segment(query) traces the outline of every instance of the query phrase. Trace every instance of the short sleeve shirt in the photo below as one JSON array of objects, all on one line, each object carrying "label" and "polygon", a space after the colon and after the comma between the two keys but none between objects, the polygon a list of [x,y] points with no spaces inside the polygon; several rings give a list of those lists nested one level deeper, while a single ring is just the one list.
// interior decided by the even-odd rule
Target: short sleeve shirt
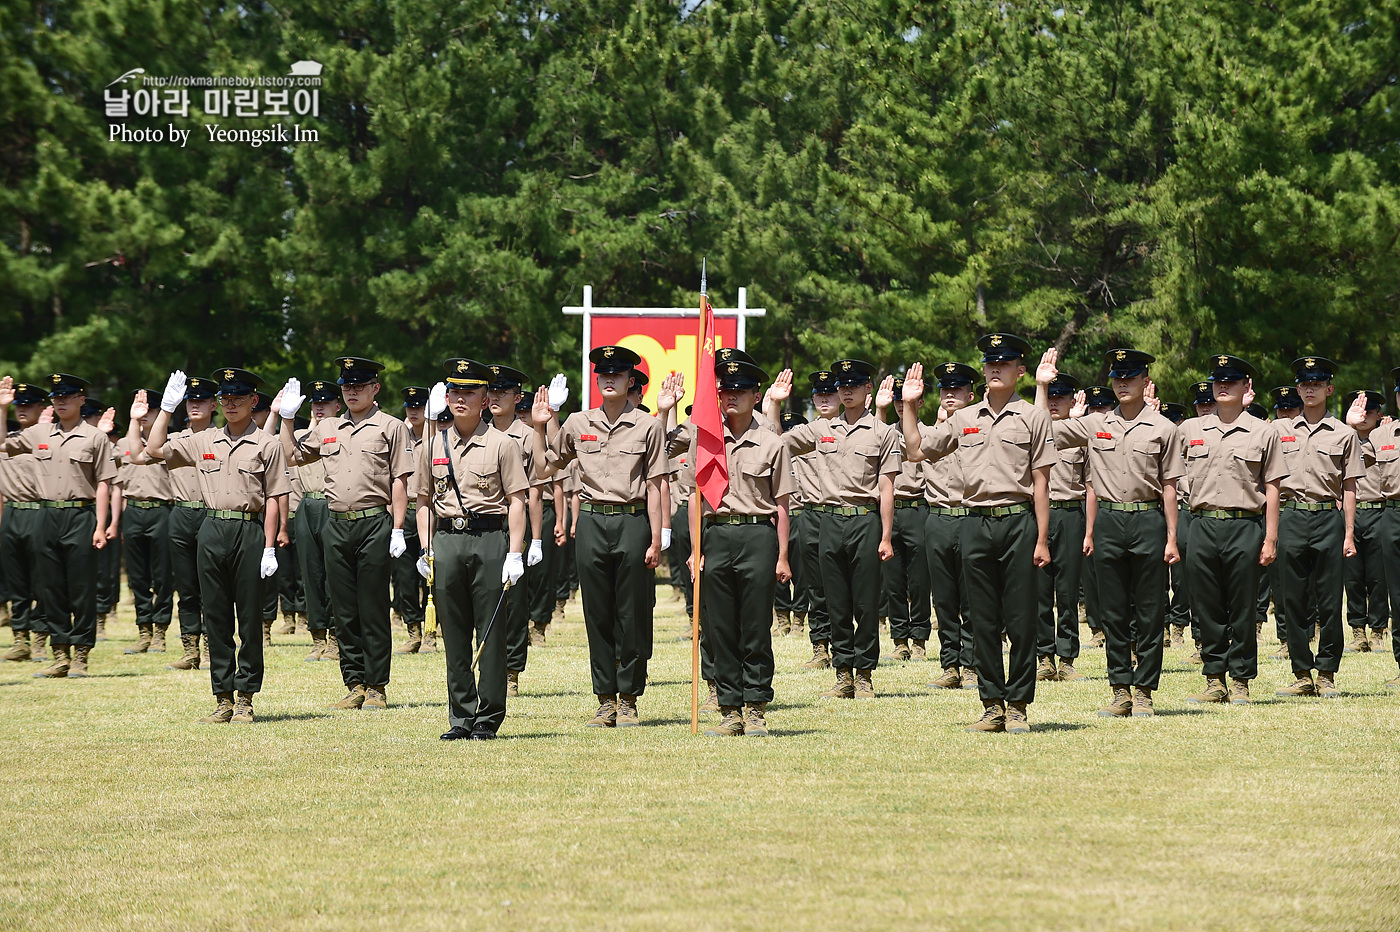
[{"label": "short sleeve shirt", "polygon": [[11,455],[30,454],[34,459],[39,488],[43,499],[51,501],[90,501],[95,499],[98,484],[115,480],[117,472],[112,444],[104,433],[81,420],[71,431],[64,431],[60,423],[56,420],[48,424],[37,424],[17,433],[10,433],[2,448]]},{"label": "short sleeve shirt", "polygon": [[164,463],[158,461],[138,464],[132,461],[133,450],[126,450],[124,437],[116,482],[123,487],[123,494],[128,498],[134,500],[159,501],[163,502],[172,500],[173,494],[169,469]]},{"label": "short sleeve shirt", "polygon": [[202,430],[196,433],[184,433],[167,441],[166,463],[171,468],[192,467],[196,470],[204,504],[210,509],[255,513],[264,513],[268,499],[290,493],[283,448],[275,438],[250,423],[248,430],[235,438],[227,428]]},{"label": "short sleeve shirt", "polygon": [[1188,419],[1181,425],[1186,447],[1186,472],[1190,482],[1192,510],[1242,510],[1261,511],[1265,508],[1267,483],[1283,479],[1287,472],[1277,433],[1270,424],[1243,412],[1234,422],[1225,425],[1216,414]]},{"label": "short sleeve shirt", "polygon": [[1088,473],[1096,498],[1117,503],[1161,501],[1164,484],[1180,478],[1185,471],[1181,453],[1181,436],[1176,425],[1146,405],[1137,416],[1130,419],[1123,415],[1120,408],[1052,422],[1057,445],[1063,452],[1079,448],[1088,449]]},{"label": "short sleeve shirt", "polygon": [[358,423],[346,416],[328,418],[311,427],[297,445],[297,465],[319,457],[325,470],[324,489],[331,511],[347,512],[390,505],[393,480],[410,475],[414,470],[411,432],[404,422],[378,409]]},{"label": "short sleeve shirt", "polygon": [[1360,455],[1360,440],[1354,429],[1328,413],[1312,426],[1303,415],[1271,422],[1278,435],[1287,473],[1281,482],[1280,500],[1315,503],[1341,500],[1344,479],[1361,479],[1365,474]]},{"label": "short sleeve shirt", "polygon": [[986,400],[956,411],[944,423],[921,435],[921,448],[926,457],[936,460],[956,452],[963,481],[963,505],[969,507],[1000,507],[1026,503],[1033,498],[1033,470],[1052,466],[1058,461],[1048,412],[1019,398],[1013,398],[998,412],[993,412]]},{"label": "short sleeve shirt", "polygon": [[0,491],[6,502],[36,502],[42,499],[37,468],[37,462],[32,456],[20,455],[0,457]]},{"label": "short sleeve shirt", "polygon": [[[172,496],[174,501],[199,502],[203,501],[198,478],[198,471],[187,467],[177,468],[171,467],[167,458],[166,464],[168,476],[171,484]],[[192,431],[185,429],[168,437],[168,442],[192,435]],[[204,428],[208,430],[213,428]]]},{"label": "short sleeve shirt", "polygon": [[474,515],[504,516],[508,514],[510,496],[527,491],[528,484],[519,444],[505,432],[499,430],[483,419],[469,436],[463,437],[454,424],[418,446],[414,473],[410,483],[412,496],[428,496],[437,518],[469,517],[467,513]]},{"label": "short sleeve shirt", "polygon": [[[796,483],[792,475],[790,459],[785,445],[778,435],[754,418],[748,428],[736,438],[726,423],[724,430],[728,487],[717,509],[705,500],[703,514],[773,516],[778,513],[777,499],[796,491]],[[693,463],[696,456],[696,441],[693,430],[689,457]]]},{"label": "short sleeve shirt", "polygon": [[625,504],[646,503],[647,481],[667,476],[668,469],[664,428],[658,419],[638,410],[629,404],[614,422],[609,422],[602,407],[570,415],[546,450],[546,463],[559,469],[576,460],[579,465],[579,493],[584,501],[602,504]]},{"label": "short sleeve shirt", "polygon": [[[931,506],[943,508],[961,507],[962,503],[963,485],[960,466],[956,456],[947,456],[934,462],[925,462],[925,498]],[[928,425],[920,424],[921,447],[926,438],[934,432],[935,428]]]},{"label": "short sleeve shirt", "polygon": [[1374,475],[1386,500],[1400,499],[1400,420],[1380,425],[1373,430],[1363,442],[1367,450],[1368,475]]},{"label": "short sleeve shirt", "polygon": [[900,471],[901,461],[896,432],[867,412],[851,424],[844,417],[821,419],[794,428],[782,436],[791,456],[813,455],[816,465],[815,471],[819,487],[818,504],[840,506],[877,506],[880,476],[889,476],[892,480]]}]

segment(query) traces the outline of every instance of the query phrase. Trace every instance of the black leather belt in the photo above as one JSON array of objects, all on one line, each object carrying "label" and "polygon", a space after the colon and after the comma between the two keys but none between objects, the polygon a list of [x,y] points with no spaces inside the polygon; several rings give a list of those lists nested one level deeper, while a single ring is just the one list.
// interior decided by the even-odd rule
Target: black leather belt
[{"label": "black leather belt", "polygon": [[506,527],[506,517],[499,515],[470,515],[463,517],[439,518],[435,530],[445,533],[461,533],[491,531],[499,531]]}]

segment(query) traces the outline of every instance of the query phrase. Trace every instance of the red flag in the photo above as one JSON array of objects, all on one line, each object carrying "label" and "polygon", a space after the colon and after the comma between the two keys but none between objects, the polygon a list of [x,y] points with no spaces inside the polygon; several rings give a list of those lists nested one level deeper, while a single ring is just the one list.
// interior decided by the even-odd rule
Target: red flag
[{"label": "red flag", "polygon": [[712,309],[706,295],[701,293],[699,339],[696,384],[691,420],[696,432],[697,446],[695,473],[697,488],[712,507],[717,507],[728,488],[728,477],[722,421],[719,405],[715,368],[714,322]]}]

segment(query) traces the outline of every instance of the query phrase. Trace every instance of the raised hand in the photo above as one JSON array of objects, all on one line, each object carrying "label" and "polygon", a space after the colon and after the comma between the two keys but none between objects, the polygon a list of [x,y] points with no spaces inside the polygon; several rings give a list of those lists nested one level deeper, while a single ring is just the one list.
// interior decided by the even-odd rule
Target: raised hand
[{"label": "raised hand", "polygon": [[550,400],[550,408],[557,413],[569,399],[569,392],[566,375],[559,373],[551,380],[546,397]]},{"label": "raised hand", "polygon": [[1247,378],[1245,384],[1245,389],[1243,399],[1243,405],[1247,408],[1255,399],[1255,393],[1253,389],[1252,380]]},{"label": "raised hand", "polygon": [[13,378],[7,375],[0,379],[0,408],[5,408],[14,403],[16,395]]},{"label": "raised hand", "polygon": [[1156,412],[1160,412],[1161,408],[1161,403],[1157,396],[1155,383],[1148,379],[1144,391],[1144,401],[1146,405]]},{"label": "raised hand", "polygon": [[116,412],[114,407],[109,407],[103,413],[99,419],[97,429],[106,434],[110,433],[115,427],[115,422]]},{"label": "raised hand", "polygon": [[1366,418],[1366,405],[1367,401],[1365,393],[1359,393],[1345,415],[1345,423],[1349,426],[1354,428],[1359,428],[1363,425]]},{"label": "raised hand", "polygon": [[1072,406],[1068,417],[1075,418],[1083,417],[1087,411],[1087,394],[1082,390],[1075,392]]},{"label": "raised hand", "polygon": [[882,409],[887,408],[894,402],[894,395],[893,391],[894,381],[893,375],[887,375],[880,385],[875,397],[875,407]]},{"label": "raised hand", "polygon": [[664,415],[677,405],[678,399],[675,389],[676,372],[666,376],[662,381],[659,388],[657,398],[658,415]]},{"label": "raised hand", "polygon": [[149,393],[143,390],[135,393],[134,397],[129,410],[129,418],[131,423],[135,423],[146,416],[149,412],[151,399],[148,397]]},{"label": "raised hand", "polygon": [[162,395],[160,406],[162,410],[168,413],[173,413],[185,397],[188,378],[182,370],[175,370],[169,377]]},{"label": "raised hand", "polygon": [[54,410],[52,405],[48,405],[41,413],[39,419],[39,424],[50,424],[53,422],[54,414]]},{"label": "raised hand", "polygon": [[294,420],[297,414],[305,400],[305,396],[302,394],[299,379],[291,378],[286,383],[278,395],[280,401],[274,402],[274,406],[278,411],[279,416],[284,420]]},{"label": "raised hand", "polygon": [[[438,382],[431,389],[425,412],[426,419],[434,424],[447,407],[446,395],[447,391],[445,382]],[[545,399],[548,400],[548,394]]]},{"label": "raised hand", "polygon": [[1053,346],[1043,352],[1041,360],[1036,369],[1035,376],[1038,385],[1047,385],[1057,377],[1059,373],[1057,368],[1058,352]]},{"label": "raised hand", "polygon": [[768,391],[768,397],[780,405],[789,398],[791,394],[793,374],[791,369],[783,369],[774,380]]},{"label": "raised hand", "polygon": [[531,419],[534,426],[538,429],[547,427],[553,419],[555,409],[551,403],[552,395],[552,389],[548,388],[537,389],[531,413]]},{"label": "raised hand", "polygon": [[924,394],[923,369],[921,362],[914,362],[906,372],[902,390],[902,400],[906,402],[919,402]]}]

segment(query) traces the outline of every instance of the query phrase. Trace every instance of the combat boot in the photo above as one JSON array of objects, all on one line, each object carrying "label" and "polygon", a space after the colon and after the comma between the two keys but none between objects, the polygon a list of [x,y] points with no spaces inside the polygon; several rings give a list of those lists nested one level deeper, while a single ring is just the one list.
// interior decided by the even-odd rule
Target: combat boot
[{"label": "combat boot", "polygon": [[744,722],[744,735],[752,737],[764,737],[768,735],[766,720],[766,702],[745,703]]},{"label": "combat boot", "polygon": [[616,723],[617,727],[636,727],[640,725],[639,714],[637,706],[637,697],[621,693],[618,698]]},{"label": "combat boot", "polygon": [[138,624],[138,641],[132,646],[124,649],[123,654],[137,654],[146,653],[152,644],[153,626],[149,624]]},{"label": "combat boot", "polygon": [[909,661],[912,655],[909,645],[908,639],[898,638],[893,640],[894,646],[893,659],[899,661]]},{"label": "combat boot", "polygon": [[310,630],[309,619],[306,613],[302,612],[295,613],[296,622],[303,630]]},{"label": "combat boot", "polygon": [[854,677],[854,698],[862,699],[875,698],[875,693],[872,680],[873,670],[856,670]]},{"label": "combat boot", "polygon": [[368,711],[381,711],[387,709],[386,687],[382,685],[378,686],[372,686],[366,685],[364,689],[364,699],[361,708]]},{"label": "combat boot", "polygon": [[560,623],[564,621],[565,615],[565,608],[567,603],[567,599],[557,599],[552,618],[552,622]]},{"label": "combat boot", "polygon": [[1185,701],[1192,704],[1215,703],[1226,703],[1229,699],[1229,693],[1226,686],[1224,676],[1216,675],[1207,675],[1205,689],[1200,693],[1186,697]]},{"label": "combat boot", "polygon": [[152,637],[150,649],[151,652],[165,652],[166,648],[166,637],[168,625],[154,625],[152,631]]},{"label": "combat boot", "polygon": [[1087,646],[1092,649],[1104,648],[1105,644],[1105,637],[1102,629],[1090,627],[1091,638]]},{"label": "combat boot", "polygon": [[1249,692],[1249,680],[1232,679],[1229,695],[1229,703],[1235,705],[1247,705],[1251,703]]},{"label": "combat boot", "polygon": [[1155,717],[1155,711],[1153,707],[1152,690],[1146,688],[1138,687],[1133,691],[1132,716],[1138,718]]},{"label": "combat boot", "polygon": [[199,645],[199,635],[187,635],[181,634],[181,641],[183,653],[182,657],[167,665],[167,669],[186,670],[198,669],[200,664]]},{"label": "combat boot", "polygon": [[1289,686],[1276,690],[1275,696],[1288,698],[1301,697],[1315,697],[1319,693],[1313,681],[1310,671],[1294,671],[1295,682]]},{"label": "combat boot", "polygon": [[1041,682],[1057,681],[1059,677],[1056,670],[1053,658],[1048,655],[1040,657],[1037,663],[1036,681]]},{"label": "combat boot", "polygon": [[419,654],[429,653],[433,653],[438,651],[436,630],[429,632],[424,625],[422,643],[419,649]]},{"label": "combat boot", "polygon": [[1202,643],[1199,641],[1194,641],[1194,653],[1188,657],[1187,662],[1191,664],[1203,665],[1202,650]]},{"label": "combat boot", "polygon": [[336,709],[355,710],[362,708],[366,698],[366,687],[362,684],[351,684],[349,688],[347,695],[331,707]]},{"label": "combat boot", "polygon": [[910,649],[911,655],[911,659],[915,661],[925,661],[928,659],[927,654],[926,641],[922,639],[912,639]]},{"label": "combat boot", "polygon": [[530,647],[542,647],[546,646],[546,638],[547,622],[540,622],[536,621],[531,623],[529,634],[529,641]]},{"label": "combat boot", "polygon": [[1256,621],[1256,640],[1259,644],[1264,642],[1264,621]]},{"label": "combat boot", "polygon": [[595,715],[585,726],[593,728],[610,727],[615,727],[617,720],[617,697],[613,695],[597,695],[599,707]]},{"label": "combat boot", "polygon": [[878,622],[880,631],[882,632],[888,630],[888,616],[880,615]]},{"label": "combat boot", "polygon": [[253,723],[255,719],[252,704],[253,693],[238,691],[237,698],[232,711],[231,722],[236,723]]},{"label": "combat boot", "polygon": [[234,713],[233,693],[218,693],[216,697],[216,709],[210,714],[199,720],[199,723],[208,724],[226,724],[230,722]]},{"label": "combat boot", "polygon": [[88,674],[88,659],[92,648],[75,644],[71,649],[71,660],[67,676],[71,678],[85,678]]},{"label": "combat boot", "polygon": [[273,621],[265,619],[262,623],[262,646],[266,649],[272,646],[271,636],[272,632]]},{"label": "combat boot", "polygon": [[791,615],[789,611],[775,611],[772,633],[779,636],[787,635],[791,628]]},{"label": "combat boot", "polygon": [[288,611],[283,613],[283,623],[274,633],[281,635],[291,635],[296,633],[296,618],[295,613]]},{"label": "combat boot", "polygon": [[404,628],[405,626],[403,617],[399,611],[395,609],[391,609],[391,628]]},{"label": "combat boot", "polygon": [[745,721],[740,709],[732,706],[723,706],[719,708],[722,716],[721,721],[718,725],[705,729],[704,734],[708,736],[723,737],[736,737],[745,735]]},{"label": "combat boot", "polygon": [[831,661],[829,651],[829,642],[824,640],[813,643],[813,655],[811,659],[802,666],[807,669],[823,669],[831,667]]},{"label": "combat boot", "polygon": [[1384,628],[1372,630],[1372,647],[1374,651],[1383,652],[1386,648],[1386,644],[1387,630]]},{"label": "combat boot", "polygon": [[519,697],[519,680],[520,672],[507,670],[506,694],[507,698]]},{"label": "combat boot", "polygon": [[976,670],[972,667],[964,666],[961,670],[962,681],[961,688],[965,690],[975,690],[979,689],[979,680]]},{"label": "combat boot", "polygon": [[1061,657],[1059,660],[1059,668],[1057,674],[1058,681],[1065,682],[1072,682],[1087,681],[1088,677],[1076,670],[1070,658]]},{"label": "combat boot", "polygon": [[318,661],[322,660],[326,647],[326,629],[309,629],[313,642],[312,649],[304,659],[305,661],[310,662]]},{"label": "combat boot", "polygon": [[48,649],[47,643],[48,639],[47,633],[39,632],[33,632],[32,637],[32,641],[29,659],[35,662],[45,662]]},{"label": "combat boot", "polygon": [[961,675],[958,667],[954,666],[944,668],[941,676],[934,681],[928,684],[930,688],[941,689],[959,689],[961,686]]},{"label": "combat boot", "polygon": [[11,627],[13,615],[11,606],[9,601],[4,600],[0,600],[0,627]]},{"label": "combat boot", "polygon": [[805,633],[807,618],[807,613],[803,612],[794,612],[792,616],[792,622],[789,634],[792,636],[799,636]]},{"label": "combat boot", "polygon": [[14,630],[14,645],[2,655],[0,655],[0,660],[17,662],[30,660],[31,656],[30,641],[30,632],[26,630]]},{"label": "combat boot", "polygon": [[1352,628],[1353,638],[1344,648],[1344,653],[1371,652],[1371,644],[1367,630],[1364,626]]},{"label": "combat boot", "polygon": [[340,657],[338,643],[333,627],[326,629],[326,646],[321,658],[323,660],[334,661],[338,661]]},{"label": "combat boot", "polygon": [[834,698],[851,699],[855,698],[855,686],[851,668],[845,667],[836,669],[836,680],[834,686],[821,694],[822,697]]},{"label": "combat boot", "polygon": [[1133,702],[1128,686],[1111,685],[1113,696],[1111,702],[1097,713],[1099,717],[1112,718],[1125,718],[1131,716],[1133,709]]},{"label": "combat boot", "polygon": [[66,645],[51,645],[52,663],[34,675],[34,678],[63,678],[67,676],[71,665],[70,656],[70,648]]},{"label": "combat boot", "polygon": [[1006,728],[1006,708],[1000,701],[992,700],[984,700],[984,711],[981,717],[975,722],[969,725],[966,730],[970,732],[1004,732]]},{"label": "combat boot", "polygon": [[1171,625],[1170,627],[1172,638],[1172,646],[1179,648],[1186,646],[1186,626],[1182,625]]},{"label": "combat boot", "polygon": [[708,691],[707,697],[699,707],[699,712],[712,712],[720,710],[720,706],[718,700],[717,687],[715,681],[711,680],[705,680]]},{"label": "combat boot", "polygon": [[1270,659],[1281,660],[1289,660],[1291,659],[1287,641],[1280,641],[1280,649],[1274,653],[1269,655]]},{"label": "combat boot", "polygon": [[1331,699],[1340,698],[1340,693],[1335,684],[1336,673],[1319,671],[1317,681],[1317,695],[1322,698]]},{"label": "combat boot", "polygon": [[406,627],[408,638],[406,642],[400,647],[395,649],[394,653],[399,654],[410,654],[417,653],[420,649],[422,641],[422,625],[410,622]]},{"label": "combat boot", "polygon": [[98,613],[96,617],[96,640],[101,641],[106,641],[106,623],[110,613]]},{"label": "combat boot", "polygon": [[1005,732],[1019,734],[1028,733],[1031,731],[1028,720],[1028,704],[1023,702],[1013,702],[1008,704],[1006,711]]}]

